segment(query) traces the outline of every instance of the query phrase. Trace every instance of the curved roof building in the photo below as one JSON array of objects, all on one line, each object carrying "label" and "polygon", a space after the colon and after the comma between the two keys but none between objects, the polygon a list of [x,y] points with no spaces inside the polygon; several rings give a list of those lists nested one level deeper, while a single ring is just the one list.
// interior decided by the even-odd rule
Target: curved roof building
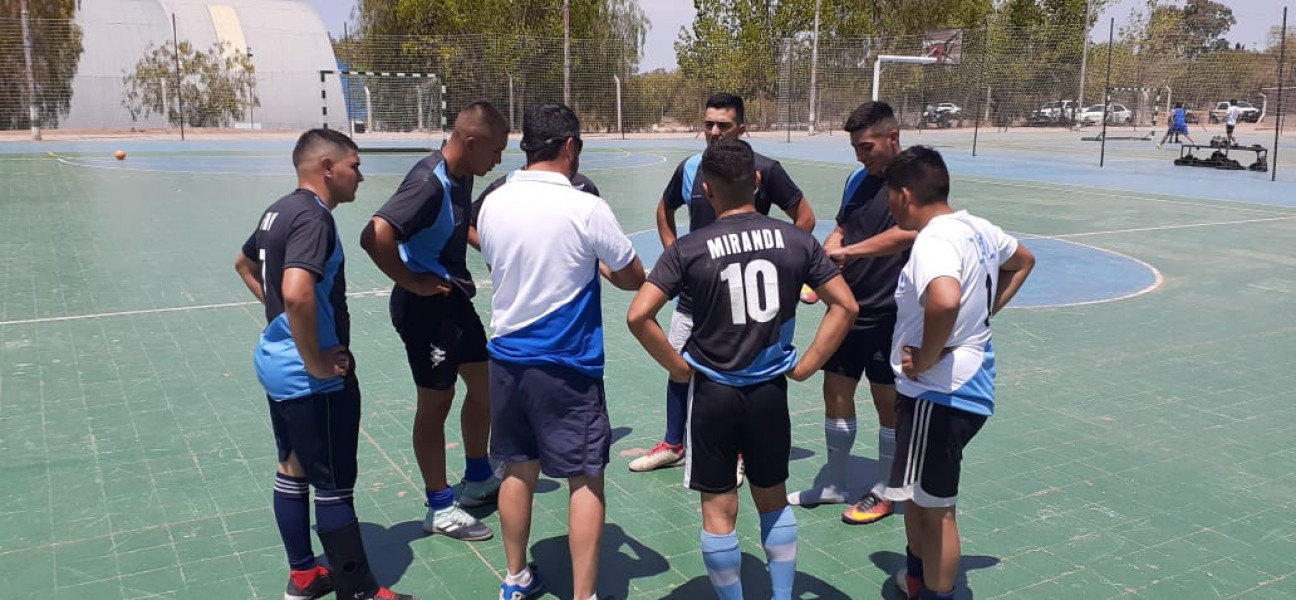
[{"label": "curved roof building", "polygon": [[[267,129],[302,129],[320,125],[322,105],[319,71],[338,67],[327,30],[314,10],[303,2],[292,0],[96,0],[82,3],[76,19],[83,32],[84,49],[74,81],[69,115],[59,124],[63,128],[88,129],[167,128],[166,116],[154,114],[134,122],[122,102],[126,88],[123,79],[150,48],[173,42],[172,14],[177,38],[204,52],[218,41],[251,54],[255,70],[255,92],[261,104],[232,124],[237,127],[248,127],[250,122]],[[327,95],[333,115],[343,115],[341,85],[331,76]]]}]

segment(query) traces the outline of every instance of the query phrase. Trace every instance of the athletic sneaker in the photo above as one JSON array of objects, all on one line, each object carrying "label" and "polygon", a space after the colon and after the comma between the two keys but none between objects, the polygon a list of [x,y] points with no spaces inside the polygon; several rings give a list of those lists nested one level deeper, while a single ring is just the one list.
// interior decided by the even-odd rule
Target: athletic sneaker
[{"label": "athletic sneaker", "polygon": [[480,481],[473,482],[463,481],[459,492],[458,504],[462,507],[472,508],[494,503],[497,499],[502,480],[493,476]]},{"label": "athletic sneaker", "polygon": [[528,586],[512,585],[508,584],[507,581],[501,584],[499,600],[525,600],[535,597],[544,591],[544,585],[538,571],[534,565],[528,565],[528,569],[531,574],[531,582]]},{"label": "athletic sneaker", "polygon": [[742,456],[739,454],[736,471],[736,487],[743,487],[745,476],[745,465]]},{"label": "athletic sneaker", "polygon": [[629,470],[633,472],[645,472],[663,468],[682,465],[685,455],[684,445],[680,444],[670,444],[663,441],[655,445],[649,453],[635,459],[629,463]]},{"label": "athletic sneaker", "polygon": [[843,522],[849,524],[871,524],[895,513],[893,502],[884,499],[870,492],[843,513],[842,518]]},{"label": "athletic sneaker", "polygon": [[317,565],[311,569],[303,570],[291,570],[283,600],[313,600],[333,593],[334,586],[328,569],[320,565]]},{"label": "athletic sneaker", "polygon": [[483,541],[493,538],[493,532],[490,527],[466,512],[458,505],[452,505],[447,508],[439,510],[429,508],[423,524],[423,529],[428,533],[445,535],[452,538],[463,541]]},{"label": "athletic sneaker", "polygon": [[892,580],[896,587],[909,600],[916,600],[919,596],[921,585],[921,581],[916,578],[909,576],[906,568],[902,568],[894,574]]},{"label": "athletic sneaker", "polygon": [[1162,148],[1162,144],[1160,143],[1156,144],[1156,146],[1158,150]]},{"label": "athletic sneaker", "polygon": [[819,301],[817,294],[809,285],[804,284],[800,293],[800,302],[808,304],[813,304]]},{"label": "athletic sneaker", "polygon": [[415,596],[399,593],[384,587],[380,587],[378,591],[371,597],[364,600],[418,600]]},{"label": "athletic sneaker", "polygon": [[844,493],[831,486],[826,487],[816,487],[796,492],[789,493],[787,497],[788,504],[795,506],[811,507],[823,504],[840,504],[846,502],[846,497]]}]

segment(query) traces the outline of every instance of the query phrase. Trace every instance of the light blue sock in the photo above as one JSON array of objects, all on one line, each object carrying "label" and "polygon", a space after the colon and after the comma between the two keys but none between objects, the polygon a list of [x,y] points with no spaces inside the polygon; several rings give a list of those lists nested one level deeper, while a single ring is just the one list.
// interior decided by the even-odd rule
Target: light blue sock
[{"label": "light blue sock", "polygon": [[797,521],[790,505],[779,510],[760,514],[761,540],[767,556],[774,600],[791,600],[792,592],[796,569],[797,539]]},{"label": "light blue sock", "polygon": [[743,600],[743,595],[740,577],[741,555],[736,531],[725,535],[714,535],[703,530],[701,534],[701,549],[709,578],[720,600]]}]

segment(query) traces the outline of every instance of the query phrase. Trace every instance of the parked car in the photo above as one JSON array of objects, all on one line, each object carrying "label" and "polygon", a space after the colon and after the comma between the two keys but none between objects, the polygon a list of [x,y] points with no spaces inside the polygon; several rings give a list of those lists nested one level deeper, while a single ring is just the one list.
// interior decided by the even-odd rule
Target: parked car
[{"label": "parked car", "polygon": [[[1248,102],[1239,100],[1237,104],[1242,111],[1239,117],[1239,121],[1246,122],[1257,122],[1260,117],[1260,109]],[[1221,101],[1216,104],[1209,114],[1211,123],[1226,122],[1230,103],[1226,101]]]},{"label": "parked car", "polygon": [[1070,100],[1064,100],[1060,101],[1054,101],[1046,103],[1032,115],[1032,120],[1036,121],[1051,122],[1068,122],[1074,120],[1079,107],[1076,101]]},{"label": "parked car", "polygon": [[952,103],[945,102],[932,105],[928,105],[922,113],[922,124],[930,123],[935,124],[938,128],[951,127],[953,122],[962,118],[960,107]]},{"label": "parked car", "polygon": [[[1128,108],[1121,104],[1112,103],[1107,110],[1107,123],[1114,125],[1124,125],[1129,123],[1133,117],[1133,113]],[[1078,120],[1083,124],[1097,124],[1102,122],[1104,110],[1103,105],[1093,105],[1084,109],[1079,116]]]}]

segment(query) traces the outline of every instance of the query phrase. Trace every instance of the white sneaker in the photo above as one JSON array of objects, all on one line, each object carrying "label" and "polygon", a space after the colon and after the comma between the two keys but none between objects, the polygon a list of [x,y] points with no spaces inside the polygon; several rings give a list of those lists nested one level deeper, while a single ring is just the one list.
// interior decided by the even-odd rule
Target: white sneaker
[{"label": "white sneaker", "polygon": [[844,493],[839,491],[835,486],[828,486],[824,487],[816,487],[796,492],[789,493],[787,497],[788,504],[795,506],[800,506],[809,507],[824,504],[841,504],[846,503],[846,497]]},{"label": "white sneaker", "polygon": [[467,541],[482,541],[492,539],[493,531],[485,524],[463,510],[459,505],[455,504],[446,509],[436,510],[429,507],[423,523],[423,529],[428,533],[445,535],[458,540]]},{"label": "white sneaker", "polygon": [[742,487],[745,479],[745,465],[741,454],[738,459],[736,471],[736,487]]},{"label": "white sneaker", "polygon": [[656,444],[648,454],[638,457],[629,463],[629,470],[633,472],[645,472],[663,468],[681,465],[686,454],[683,445],[672,445],[663,441]]}]

